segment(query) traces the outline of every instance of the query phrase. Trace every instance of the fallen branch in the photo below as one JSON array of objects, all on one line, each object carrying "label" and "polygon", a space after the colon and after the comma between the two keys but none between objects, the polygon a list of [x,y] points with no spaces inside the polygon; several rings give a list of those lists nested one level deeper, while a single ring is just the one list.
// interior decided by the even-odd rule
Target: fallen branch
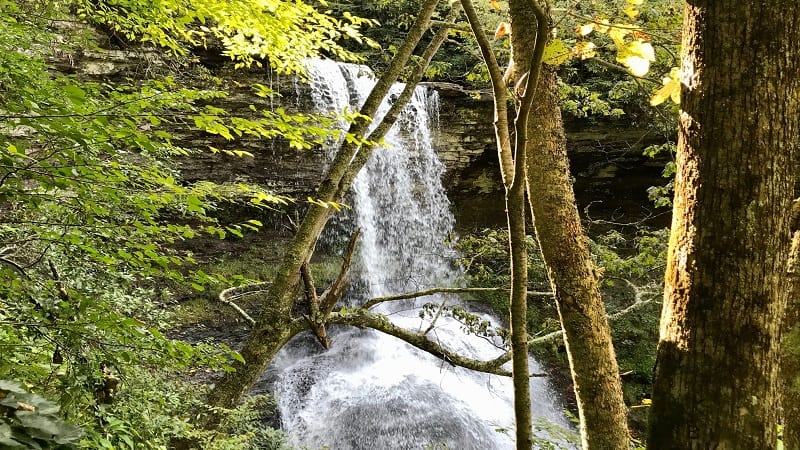
[{"label": "fallen branch", "polygon": [[232,301],[224,299],[221,294],[218,298],[220,302],[229,306],[233,309],[242,317],[248,322],[250,326],[254,326],[256,322],[250,315],[235,303]]},{"label": "fallen branch", "polygon": [[250,315],[234,302],[234,300],[252,294],[267,291],[264,288],[268,287],[271,283],[264,282],[260,283],[256,283],[244,286],[233,287],[225,289],[219,293],[217,300],[221,303],[228,305],[233,309],[251,325],[249,326],[254,326],[256,322]]}]

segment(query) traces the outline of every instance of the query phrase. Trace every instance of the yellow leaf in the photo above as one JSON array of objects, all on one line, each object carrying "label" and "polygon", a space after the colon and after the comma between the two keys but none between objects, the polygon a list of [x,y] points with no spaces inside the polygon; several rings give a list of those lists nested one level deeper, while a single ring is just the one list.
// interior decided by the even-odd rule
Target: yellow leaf
[{"label": "yellow leaf", "polygon": [[630,56],[625,59],[624,63],[628,68],[631,73],[635,76],[642,77],[648,73],[649,69],[650,63],[647,59],[636,56]]},{"label": "yellow leaf", "polygon": [[633,5],[638,6],[642,4],[643,4],[644,0],[626,0],[627,3]]},{"label": "yellow leaf", "polygon": [[490,4],[493,9],[497,10],[501,9],[500,8],[499,4],[497,0],[490,0]]},{"label": "yellow leaf", "polygon": [[562,40],[558,39],[553,39],[545,48],[543,58],[544,63],[552,66],[556,66],[565,62],[571,58],[571,50],[566,46]]},{"label": "yellow leaf", "polygon": [[655,61],[655,55],[653,46],[648,42],[640,40],[636,40],[627,44],[627,51],[634,55],[639,56],[649,61]]},{"label": "yellow leaf", "polygon": [[501,38],[509,34],[511,30],[510,26],[511,25],[506,22],[501,22],[498,26],[498,27],[495,33],[495,38]]},{"label": "yellow leaf", "polygon": [[650,106],[656,106],[664,102],[668,97],[676,104],[680,104],[680,91],[681,85],[679,77],[680,73],[678,68],[672,68],[668,76],[665,76],[662,80],[663,86],[656,91],[650,100]]},{"label": "yellow leaf", "polygon": [[619,47],[624,46],[624,37],[632,32],[634,28],[629,25],[617,23],[610,27],[608,32],[609,36],[615,44]]},{"label": "yellow leaf", "polygon": [[585,36],[591,33],[595,28],[595,24],[593,23],[589,23],[587,24],[579,25],[576,30],[576,33],[580,35],[581,36]]},{"label": "yellow leaf", "polygon": [[626,66],[632,74],[638,77],[644,76],[649,70],[650,62],[655,61],[655,54],[652,45],[648,42],[637,40],[621,44],[617,44],[617,61]]},{"label": "yellow leaf", "polygon": [[632,18],[636,18],[639,14],[639,10],[637,6],[635,5],[626,5],[622,10],[628,17]]},{"label": "yellow leaf", "polygon": [[575,45],[572,50],[572,55],[581,59],[582,60],[593,58],[596,54],[596,46],[593,42],[585,41],[578,41]]}]

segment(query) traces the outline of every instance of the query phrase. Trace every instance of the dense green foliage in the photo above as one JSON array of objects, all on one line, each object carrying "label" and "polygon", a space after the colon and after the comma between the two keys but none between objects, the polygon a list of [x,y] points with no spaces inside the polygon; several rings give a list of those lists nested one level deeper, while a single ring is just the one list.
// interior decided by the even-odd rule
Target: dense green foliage
[{"label": "dense green foliage", "polygon": [[[0,0],[0,213],[0,376],[4,398],[15,397],[33,409],[2,414],[0,430],[3,445],[11,445],[9,439],[51,449],[48,432],[56,444],[96,448],[165,448],[171,438],[196,435],[214,448],[245,448],[260,440],[259,448],[278,448],[281,438],[253,425],[258,418],[239,412],[224,427],[232,439],[193,431],[188,414],[204,395],[189,375],[197,371],[226,370],[231,359],[240,357],[223,345],[185,342],[163,335],[173,319],[164,307],[172,295],[164,286],[191,286],[198,290],[219,282],[236,283],[242,275],[206,273],[195,266],[195,258],[179,243],[197,238],[239,236],[262,225],[256,220],[224,225],[212,216],[219,206],[241,204],[263,208],[284,200],[254,185],[183,184],[170,159],[210,149],[185,149],[174,144],[171,129],[191,126],[231,141],[246,135],[267,138],[282,136],[292,147],[305,148],[331,134],[307,116],[251,108],[253,115],[239,118],[209,104],[227,93],[220,90],[187,88],[187,80],[194,77],[202,87],[216,84],[207,74],[189,72],[192,48],[213,42],[241,66],[266,62],[277,72],[299,71],[303,58],[325,51],[344,58],[354,57],[335,42],[342,37],[361,39],[357,28],[367,22],[350,16],[344,21],[331,18],[300,2],[128,2]],[[172,62],[144,72],[154,76],[110,81],[56,72],[53,66],[63,57],[96,50],[91,23],[111,30],[126,46],[142,40],[159,47],[154,51],[172,55]],[[55,419],[61,416],[84,431],[78,443],[75,431]],[[253,96],[274,95],[266,86],[253,85]],[[231,156],[247,157],[246,152],[226,151]],[[61,409],[47,402],[40,396],[55,399]]]}]

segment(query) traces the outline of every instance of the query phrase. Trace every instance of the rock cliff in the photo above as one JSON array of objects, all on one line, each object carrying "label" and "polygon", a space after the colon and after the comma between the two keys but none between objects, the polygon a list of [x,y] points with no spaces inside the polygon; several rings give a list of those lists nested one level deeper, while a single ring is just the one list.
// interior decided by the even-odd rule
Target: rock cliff
[{"label": "rock cliff", "polygon": [[[486,91],[471,91],[450,83],[427,83],[428,88],[437,90],[439,99],[438,125],[434,145],[446,167],[444,181],[462,225],[471,228],[503,223],[502,192],[496,160],[491,95]],[[648,214],[646,187],[661,183],[660,174],[665,161],[655,161],[641,155],[643,148],[650,144],[663,142],[663,138],[649,131],[609,125],[599,126],[566,118],[568,144],[579,206],[594,215],[605,218],[634,218]],[[278,194],[300,198],[313,194],[314,187],[323,174],[327,159],[321,148],[299,150],[291,148],[281,138],[269,140],[246,138],[230,141],[187,127],[173,127],[170,131],[175,135],[177,144],[196,151],[176,161],[186,181],[209,180],[218,182],[245,181],[258,183]],[[308,112],[313,109],[309,89],[294,77],[280,77],[266,70],[231,71],[227,63],[201,53],[194,63],[206,75],[198,77],[184,66],[180,67],[188,82],[201,84],[211,79],[230,94],[226,98],[215,100],[214,105],[234,115],[252,116],[250,104],[262,109],[284,108],[289,112]],[[98,32],[99,49],[70,53],[55,53],[52,60],[59,70],[109,82],[175,71],[175,64],[160,57],[156,51],[139,48],[120,49]],[[250,86],[255,83],[267,85],[279,93],[280,97],[262,98],[253,95]],[[244,150],[252,154],[252,158],[211,154],[207,147]]]}]

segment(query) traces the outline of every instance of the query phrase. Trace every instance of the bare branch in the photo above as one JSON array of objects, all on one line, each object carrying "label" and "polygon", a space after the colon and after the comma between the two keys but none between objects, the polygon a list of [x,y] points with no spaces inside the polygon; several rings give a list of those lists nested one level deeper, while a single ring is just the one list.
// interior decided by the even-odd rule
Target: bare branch
[{"label": "bare branch", "polygon": [[327,316],[332,310],[343,294],[349,283],[349,274],[352,258],[358,238],[362,230],[358,229],[351,235],[345,254],[340,271],[336,279],[327,290],[321,294],[319,302],[320,304],[320,312],[323,316]]},{"label": "bare branch", "polygon": [[31,279],[25,271],[23,267],[14,261],[3,256],[0,256],[0,263],[3,263],[10,266],[16,270],[22,277],[26,279]]},{"label": "bare branch", "polygon": [[255,283],[243,286],[239,286],[228,288],[220,292],[219,299],[223,299],[226,301],[232,301],[249,295],[266,292],[272,284],[271,282],[263,282],[259,283]]},{"label": "bare branch", "polygon": [[[510,288],[458,288],[438,287],[425,290],[388,296],[372,298],[361,306],[364,309],[370,309],[378,304],[392,301],[409,299],[441,293],[484,293],[509,292]],[[553,295],[553,292],[547,291],[528,291],[527,296],[548,296]]]},{"label": "bare branch", "polygon": [[312,275],[309,269],[309,263],[307,261],[302,264],[300,269],[306,298],[309,304],[309,308],[312,316],[318,315],[319,309],[319,299],[317,295]]},{"label": "bare branch", "polygon": [[443,21],[437,20],[431,20],[431,27],[445,27],[453,30],[465,32],[473,32],[469,25],[465,24],[460,24]]},{"label": "bare branch", "polygon": [[[620,318],[630,312],[641,307],[654,302],[658,298],[658,294],[660,291],[656,292],[648,291],[641,287],[637,286],[627,279],[621,279],[634,291],[634,302],[629,306],[607,316],[610,321]],[[644,297],[649,294],[647,298]]]},{"label": "bare branch", "polygon": [[[652,303],[658,298],[656,292],[649,292],[644,289],[633,284],[629,279],[621,279],[631,287],[634,292],[634,302],[626,308],[611,314],[607,314],[607,319],[612,322],[622,318],[627,314],[639,308]],[[558,330],[541,336],[532,338],[528,341],[529,345],[540,345],[554,341],[563,337],[563,330]],[[648,293],[651,297],[644,298]]]},{"label": "bare branch", "polygon": [[218,297],[218,301],[229,306],[233,309],[243,318],[248,322],[250,326],[254,326],[256,322],[250,315],[234,302],[230,300],[224,298],[221,293]]},{"label": "bare branch", "polygon": [[310,273],[308,259],[300,267],[301,276],[305,289],[305,294],[310,311],[309,315],[304,316],[309,326],[314,333],[321,345],[326,349],[330,349],[330,343],[328,339],[325,324],[320,314],[319,303],[319,298],[316,293],[316,289],[311,272]]},{"label": "bare branch", "polygon": [[217,298],[218,301],[231,307],[252,326],[254,326],[256,322],[252,317],[234,302],[234,300],[253,294],[262,292],[266,292],[266,288],[272,283],[264,282],[262,283],[256,283],[244,286],[227,288],[220,292]]}]

